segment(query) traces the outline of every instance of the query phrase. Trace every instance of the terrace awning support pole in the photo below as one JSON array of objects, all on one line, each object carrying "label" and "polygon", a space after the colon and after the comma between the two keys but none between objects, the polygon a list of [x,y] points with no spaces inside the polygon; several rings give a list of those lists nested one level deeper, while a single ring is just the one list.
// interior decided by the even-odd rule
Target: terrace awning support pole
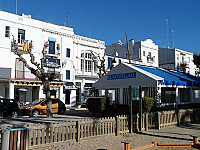
[{"label": "terrace awning support pole", "polygon": [[180,101],[179,98],[179,91],[177,86],[176,89],[176,108],[177,122],[178,127],[180,124],[179,111],[178,105]]},{"label": "terrace awning support pole", "polygon": [[141,94],[142,90],[141,86],[139,86],[139,115],[140,113],[139,117],[139,121],[140,127],[139,125],[139,130],[142,131],[142,126],[143,122],[142,124],[143,120],[142,107],[142,92]]},{"label": "terrace awning support pole", "polygon": [[129,89],[129,133],[132,133],[133,131],[133,116],[132,103],[132,87],[130,84]]}]

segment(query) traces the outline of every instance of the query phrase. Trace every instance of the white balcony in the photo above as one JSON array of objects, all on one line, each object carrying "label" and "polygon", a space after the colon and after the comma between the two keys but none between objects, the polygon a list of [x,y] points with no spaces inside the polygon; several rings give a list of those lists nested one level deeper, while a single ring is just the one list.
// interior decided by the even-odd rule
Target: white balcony
[{"label": "white balcony", "polygon": [[34,75],[30,72],[32,71],[25,71],[15,70],[15,78],[18,79],[31,80],[38,80],[38,78]]},{"label": "white balcony", "polygon": [[[21,43],[17,43],[18,48],[18,52],[25,52],[26,54],[26,52],[23,48],[23,44]],[[31,46],[33,50],[34,47],[34,42],[30,40],[28,40],[29,49]],[[12,40],[11,42],[11,49],[13,52],[14,49],[14,45]]]},{"label": "white balcony", "polygon": [[189,61],[182,61],[181,64],[185,64],[188,65],[189,63]]},{"label": "white balcony", "polygon": [[151,57],[147,56],[147,63],[153,63],[155,59],[155,56]]},{"label": "white balcony", "polygon": [[86,77],[91,78],[95,78],[95,79],[99,78],[98,74],[93,72],[85,72],[81,70],[75,69],[75,76],[77,77],[86,78],[84,77],[88,78]]}]

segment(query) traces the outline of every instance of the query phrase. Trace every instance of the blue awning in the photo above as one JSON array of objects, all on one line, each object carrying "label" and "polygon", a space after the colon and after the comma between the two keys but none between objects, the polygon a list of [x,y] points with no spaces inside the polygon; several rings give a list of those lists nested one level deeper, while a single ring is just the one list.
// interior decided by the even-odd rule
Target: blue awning
[{"label": "blue awning", "polygon": [[171,71],[173,73],[188,80],[191,80],[192,81],[194,85],[196,85],[200,86],[200,78],[194,76],[183,72]]},{"label": "blue awning", "polygon": [[92,87],[93,83],[85,83],[84,87]]},{"label": "blue awning", "polygon": [[66,81],[65,86],[73,86],[75,84],[72,82],[67,82]]},{"label": "blue awning", "polygon": [[76,90],[77,89],[74,84],[73,82],[65,82],[64,87],[63,86],[64,90]]},{"label": "blue awning", "polygon": [[56,39],[51,37],[48,37],[48,41],[55,42],[56,42]]},{"label": "blue awning", "polygon": [[142,66],[132,65],[146,71],[158,76],[163,78],[165,80],[163,81],[162,81],[157,82],[162,85],[177,85],[186,86],[190,86],[192,85],[192,81],[190,80],[184,79],[175,75],[172,75],[174,74],[168,72],[167,70],[156,68],[150,67],[146,67]]}]

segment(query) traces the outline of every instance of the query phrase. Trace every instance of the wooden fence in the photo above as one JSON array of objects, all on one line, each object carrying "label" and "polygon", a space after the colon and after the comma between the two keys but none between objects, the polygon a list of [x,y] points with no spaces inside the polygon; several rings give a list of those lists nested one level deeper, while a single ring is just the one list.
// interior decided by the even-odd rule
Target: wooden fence
[{"label": "wooden fence", "polygon": [[[147,114],[149,113],[144,113],[142,116],[142,125],[140,128],[139,114],[137,114],[133,115],[133,130],[135,131],[148,131],[148,128],[153,128],[160,129],[164,127],[174,125],[181,124],[187,122],[191,122],[194,120],[193,111],[192,109],[181,109],[183,110],[174,111],[176,110],[167,111],[163,111]],[[141,130],[140,129],[141,127]]]},{"label": "wooden fence", "polygon": [[47,124],[29,124],[24,126],[27,127],[29,131],[29,149],[38,148],[55,145],[56,144],[60,144],[61,142],[74,141],[80,142],[80,140],[85,139],[92,137],[102,136],[107,135],[116,135],[125,134],[129,132],[128,127],[128,117],[126,116],[119,116],[115,117],[112,117],[96,119],[91,119],[75,121],[59,122]]},{"label": "wooden fence", "polygon": [[191,109],[185,109],[187,110],[182,110],[174,111],[176,110],[168,111],[158,112],[157,115],[157,128],[160,129],[160,128],[172,125],[175,125],[187,122],[189,122],[193,121],[193,110]]},{"label": "wooden fence", "polygon": [[[115,135],[116,125],[116,121],[115,117],[109,117],[107,118],[94,119],[82,120],[77,122],[77,142],[78,142],[82,139],[96,136],[109,135]],[[121,117],[116,117],[117,119]]]}]

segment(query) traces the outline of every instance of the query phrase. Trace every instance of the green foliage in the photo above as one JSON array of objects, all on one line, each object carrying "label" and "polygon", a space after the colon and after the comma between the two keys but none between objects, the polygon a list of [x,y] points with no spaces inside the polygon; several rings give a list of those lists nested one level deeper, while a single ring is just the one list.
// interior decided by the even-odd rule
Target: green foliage
[{"label": "green foliage", "polygon": [[142,97],[142,101],[143,109],[144,112],[150,112],[150,111],[154,105],[154,99],[151,97]]},{"label": "green foliage", "polygon": [[104,97],[89,97],[87,100],[86,104],[88,109],[89,109],[90,112],[103,112],[105,110],[106,106],[106,99],[108,98]]}]

